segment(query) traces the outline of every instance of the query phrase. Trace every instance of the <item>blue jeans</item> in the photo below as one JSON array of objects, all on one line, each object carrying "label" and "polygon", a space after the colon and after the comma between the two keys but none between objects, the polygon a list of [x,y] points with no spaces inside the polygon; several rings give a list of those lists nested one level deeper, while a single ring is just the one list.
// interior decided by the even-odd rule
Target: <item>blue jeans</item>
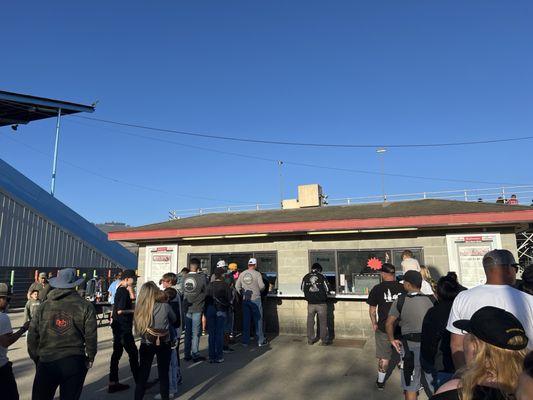
[{"label": "blue jeans", "polygon": [[243,333],[242,344],[248,344],[250,340],[250,325],[253,320],[255,328],[256,335],[258,340],[258,344],[262,344],[265,340],[263,332],[262,321],[263,313],[261,299],[259,298],[255,300],[243,300]]},{"label": "blue jeans", "polygon": [[209,337],[208,341],[209,345],[209,360],[219,360],[223,358],[224,332],[224,327],[226,319],[226,313],[221,311],[217,311],[214,305],[208,305],[206,315],[207,321],[207,325]]},{"label": "blue jeans", "polygon": [[185,319],[185,331],[184,354],[185,358],[194,358],[199,356],[199,344],[201,333],[201,320],[202,312],[187,312]]}]

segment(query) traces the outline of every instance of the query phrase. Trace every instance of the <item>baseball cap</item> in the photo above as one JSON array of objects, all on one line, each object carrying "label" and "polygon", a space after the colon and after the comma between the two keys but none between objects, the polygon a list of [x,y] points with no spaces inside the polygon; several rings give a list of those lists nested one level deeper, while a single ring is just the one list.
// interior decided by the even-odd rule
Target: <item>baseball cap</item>
[{"label": "baseball cap", "polygon": [[248,265],[257,265],[257,260],[254,258],[250,258],[248,262]]},{"label": "baseball cap", "polygon": [[5,283],[0,283],[0,296],[4,297],[9,295],[9,288],[7,284]]},{"label": "baseball cap", "polygon": [[[502,309],[491,306],[487,306],[480,309],[473,314],[470,320],[457,320],[452,324],[457,328],[472,334],[481,340],[487,343],[503,349],[516,350],[524,349],[527,345],[528,339],[522,324],[514,315]],[[524,339],[518,344],[510,344],[511,340],[516,337],[520,337]]]},{"label": "baseball cap", "polygon": [[414,285],[415,287],[420,288],[422,284],[422,277],[419,271],[409,270],[403,276],[403,280],[410,283]]},{"label": "baseball cap", "polygon": [[510,251],[502,249],[498,249],[487,252],[485,255],[482,262],[485,269],[501,265],[507,265],[516,266],[520,265],[516,261],[513,255]]},{"label": "baseball cap", "polygon": [[380,272],[392,274],[396,273],[395,272],[395,267],[393,264],[387,263],[383,263]]},{"label": "baseball cap", "polygon": [[121,277],[122,280],[126,279],[131,278],[135,279],[139,277],[135,272],[136,272],[135,270],[131,269],[127,269],[122,272]]},{"label": "baseball cap", "polygon": [[217,262],[216,267],[217,268],[226,268],[227,266],[226,262],[224,261],[226,260],[221,260]]},{"label": "baseball cap", "polygon": [[39,278],[44,278],[42,277],[46,278],[47,276],[48,275],[44,272],[40,272],[42,273],[39,273]]}]

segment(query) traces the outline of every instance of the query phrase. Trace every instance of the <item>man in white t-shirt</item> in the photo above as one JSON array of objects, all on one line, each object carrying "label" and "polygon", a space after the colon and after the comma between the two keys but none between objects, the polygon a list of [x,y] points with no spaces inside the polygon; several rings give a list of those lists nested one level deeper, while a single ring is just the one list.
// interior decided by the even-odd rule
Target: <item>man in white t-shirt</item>
[{"label": "man in white t-shirt", "polygon": [[492,250],[485,255],[482,261],[486,276],[486,284],[462,292],[455,298],[448,321],[447,330],[451,332],[451,348],[453,361],[457,369],[463,366],[465,362],[463,348],[464,332],[452,325],[455,321],[463,319],[469,320],[476,311],[485,306],[493,306],[506,310],[515,316],[523,325],[529,340],[528,348],[533,349],[533,296],[518,290],[511,286],[515,284],[518,266],[511,252],[507,250]]},{"label": "man in white t-shirt", "polygon": [[6,313],[10,299],[9,295],[8,286],[4,283],[0,283],[0,389],[2,393],[2,399],[9,400],[18,400],[19,396],[17,386],[13,372],[12,365],[7,356],[7,348],[18,340],[28,329],[30,323],[28,320],[17,332],[13,333],[9,317]]}]

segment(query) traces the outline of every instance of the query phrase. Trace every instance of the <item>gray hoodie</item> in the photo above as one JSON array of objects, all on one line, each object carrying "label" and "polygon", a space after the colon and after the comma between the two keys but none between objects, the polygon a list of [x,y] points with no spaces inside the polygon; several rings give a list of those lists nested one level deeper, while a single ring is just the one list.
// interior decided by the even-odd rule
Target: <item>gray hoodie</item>
[{"label": "gray hoodie", "polygon": [[189,272],[184,278],[182,284],[183,289],[185,306],[186,312],[191,312],[193,313],[202,312],[204,307],[206,292],[206,287],[207,285],[205,275],[193,272]]},{"label": "gray hoodie", "polygon": [[261,273],[256,270],[252,269],[248,269],[240,274],[238,279],[235,285],[236,290],[241,293],[244,300],[255,300],[261,298],[261,292],[265,287]]}]

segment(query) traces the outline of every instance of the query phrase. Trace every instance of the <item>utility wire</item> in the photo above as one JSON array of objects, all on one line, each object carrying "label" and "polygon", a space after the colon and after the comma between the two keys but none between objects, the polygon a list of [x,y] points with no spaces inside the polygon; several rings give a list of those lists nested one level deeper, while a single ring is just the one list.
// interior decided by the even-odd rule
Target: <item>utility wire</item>
[{"label": "utility wire", "polygon": [[[63,159],[59,157],[59,161],[65,164],[89,174],[107,180],[124,185],[130,186],[138,189],[161,193],[174,197],[207,200],[217,202],[226,202],[238,204],[243,204],[243,201],[239,201],[206,197],[193,195],[172,193],[164,190],[134,183],[111,177],[78,165]],[[25,143],[8,136],[0,136],[0,137],[4,137],[11,141],[23,146],[35,152],[48,157],[52,155]]]},{"label": "utility wire", "polygon": [[[221,150],[194,145],[187,144],[167,139],[152,136],[148,136],[109,128],[103,128],[107,131],[116,133],[132,137],[136,137],[150,141],[158,142],[210,152],[218,154],[222,154],[274,163],[278,164],[280,160],[284,164],[302,167],[327,170],[341,172],[379,176],[381,175],[398,178],[414,179],[432,181],[462,183],[474,183],[496,185],[530,185],[526,183],[498,182],[467,179],[461,179],[445,178],[421,176],[404,174],[386,173],[382,173],[377,171],[354,169],[321,165],[300,162],[283,159],[277,159]],[[68,122],[78,124],[92,128],[97,128],[94,126],[70,119]]]},{"label": "utility wire", "polygon": [[73,117],[114,125],[146,130],[173,134],[212,139],[239,142],[292,146],[342,148],[378,148],[382,147],[389,148],[419,148],[442,147],[462,146],[511,142],[529,140],[533,139],[533,136],[529,136],[510,138],[503,138],[488,140],[465,141],[459,142],[427,143],[391,144],[385,144],[381,143],[375,144],[347,144],[325,143],[292,142],[284,141],[276,141],[260,139],[244,138],[229,136],[224,136],[161,128],[137,124],[121,122],[111,120],[75,115]]}]

